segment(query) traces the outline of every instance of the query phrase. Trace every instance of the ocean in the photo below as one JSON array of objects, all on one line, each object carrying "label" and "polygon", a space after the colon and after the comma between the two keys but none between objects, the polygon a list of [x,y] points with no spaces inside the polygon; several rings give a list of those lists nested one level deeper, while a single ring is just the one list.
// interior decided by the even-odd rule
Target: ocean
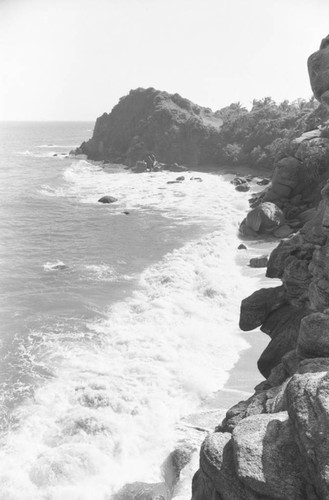
[{"label": "ocean", "polygon": [[[264,270],[248,270],[246,253],[237,250],[239,243],[237,229],[248,208],[248,193],[237,193],[229,181],[232,176],[209,173],[186,172],[180,184],[166,184],[182,174],[171,172],[133,174],[122,166],[102,165],[68,155],[69,151],[91,136],[94,123],[9,123],[0,124],[1,261],[0,414],[0,500],[106,500],[126,483],[136,481],[161,482],[161,464],[182,438],[178,423],[189,414],[199,412],[213,405],[214,393],[224,387],[234,366],[249,345],[238,328],[240,300],[258,288],[264,277]],[[105,205],[96,202],[103,194],[118,198],[115,204]],[[248,254],[248,258],[262,253],[264,247],[258,242]]]}]

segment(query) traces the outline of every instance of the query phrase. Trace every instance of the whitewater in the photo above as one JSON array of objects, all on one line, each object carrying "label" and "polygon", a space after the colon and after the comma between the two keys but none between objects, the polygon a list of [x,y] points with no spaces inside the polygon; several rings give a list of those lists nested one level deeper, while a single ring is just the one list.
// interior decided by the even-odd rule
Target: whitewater
[{"label": "whitewater", "polygon": [[[1,264],[1,303],[3,316],[0,348],[1,372],[0,500],[107,500],[124,485],[133,481],[162,482],[161,465],[172,450],[183,441],[191,439],[187,426],[185,436],[181,423],[185,416],[214,406],[214,394],[224,387],[235,364],[248,344],[237,327],[240,301],[255,289],[263,278],[262,271],[243,272],[246,262],[237,249],[239,242],[237,229],[248,207],[248,193],[238,193],[230,183],[231,176],[186,172],[182,183],[167,184],[179,175],[171,172],[133,174],[122,166],[94,164],[83,158],[68,157],[69,150],[90,136],[91,123],[43,124],[1,124],[2,143],[0,180],[2,221]],[[96,200],[107,194],[119,199],[115,204],[101,205]],[[255,245],[252,256],[263,252]],[[189,498],[188,493],[179,491],[180,498]],[[226,409],[217,401],[218,409]]]}]

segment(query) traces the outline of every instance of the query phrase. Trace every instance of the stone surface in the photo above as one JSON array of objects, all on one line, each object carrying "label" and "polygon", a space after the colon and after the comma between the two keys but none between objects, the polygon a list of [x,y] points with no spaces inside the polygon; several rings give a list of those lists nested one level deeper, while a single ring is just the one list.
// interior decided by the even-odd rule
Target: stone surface
[{"label": "stone surface", "polygon": [[303,470],[298,448],[295,442],[291,423],[286,412],[259,415],[246,418],[233,430],[233,445],[237,476],[247,486],[254,491],[270,498],[278,498],[284,500],[303,500],[305,491],[303,476]]},{"label": "stone surface", "polygon": [[329,358],[329,315],[318,312],[306,316],[301,322],[297,345],[297,355],[301,358],[318,358],[322,357]]}]

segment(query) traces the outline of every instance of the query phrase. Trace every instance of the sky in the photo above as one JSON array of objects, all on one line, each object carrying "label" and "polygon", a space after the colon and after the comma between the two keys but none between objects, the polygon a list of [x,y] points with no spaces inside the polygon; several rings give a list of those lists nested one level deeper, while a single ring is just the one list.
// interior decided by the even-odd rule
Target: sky
[{"label": "sky", "polygon": [[329,32],[329,0],[0,0],[0,120],[94,120],[105,111],[109,112],[122,96],[137,87],[152,87],[172,93],[176,92],[199,104],[216,110],[237,101],[249,107],[253,99],[269,96],[278,101],[312,97],[306,63],[309,55],[318,49],[321,41]]}]

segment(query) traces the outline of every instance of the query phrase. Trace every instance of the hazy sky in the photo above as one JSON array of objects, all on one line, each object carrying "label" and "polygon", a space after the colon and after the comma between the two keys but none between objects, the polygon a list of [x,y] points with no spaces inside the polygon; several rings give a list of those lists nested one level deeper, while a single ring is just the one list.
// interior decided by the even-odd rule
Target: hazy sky
[{"label": "hazy sky", "polygon": [[319,47],[321,39],[329,33],[329,0],[0,0],[0,119],[23,120],[93,120],[105,111],[109,111],[131,88],[150,86],[171,92],[177,92],[199,104],[217,109],[237,100],[249,105],[253,98],[271,96],[276,100],[311,97],[306,65],[307,57]]}]

